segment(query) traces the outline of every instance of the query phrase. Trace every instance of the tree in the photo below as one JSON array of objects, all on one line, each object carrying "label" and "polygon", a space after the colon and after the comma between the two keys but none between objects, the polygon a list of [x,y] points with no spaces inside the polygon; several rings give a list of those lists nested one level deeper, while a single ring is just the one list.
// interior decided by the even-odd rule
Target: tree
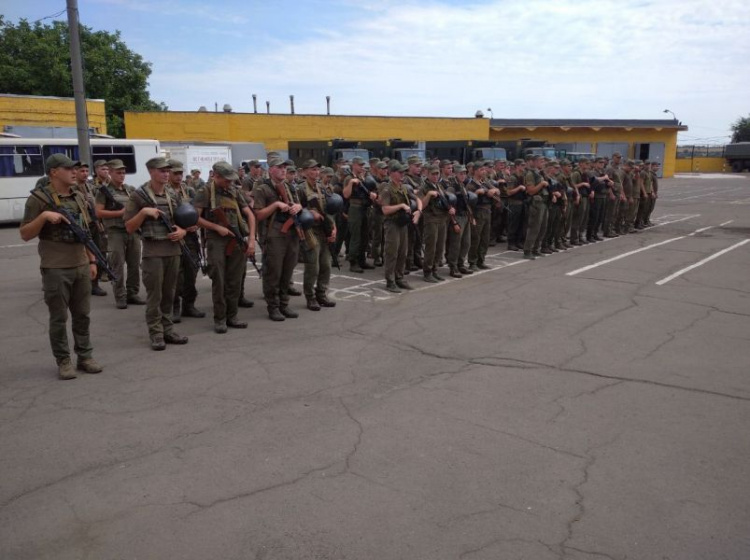
[{"label": "tree", "polygon": [[[56,21],[49,25],[43,25],[37,22],[32,25],[22,18],[16,26],[8,22],[0,14],[0,81],[4,93],[72,97],[73,91],[70,63],[69,36],[67,22]],[[95,31],[85,26],[80,26],[81,47],[84,67],[84,81],[87,97],[104,99],[109,134],[119,137],[124,136],[124,110],[167,110],[166,104],[151,100],[148,90],[148,79],[151,73],[151,64],[127,47],[120,37],[120,32]]]},{"label": "tree", "polygon": [[745,142],[750,141],[750,116],[744,118],[742,117],[738,118],[731,126],[733,131],[732,140],[733,143],[740,142]]}]

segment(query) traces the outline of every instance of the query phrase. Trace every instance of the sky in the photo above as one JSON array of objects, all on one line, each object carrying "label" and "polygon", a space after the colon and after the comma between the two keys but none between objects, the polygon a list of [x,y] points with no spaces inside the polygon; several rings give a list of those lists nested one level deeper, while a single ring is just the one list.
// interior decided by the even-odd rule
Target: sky
[{"label": "sky", "polygon": [[[473,117],[478,109],[495,118],[575,118],[648,119],[671,118],[663,109],[669,109],[691,130],[679,134],[680,144],[721,144],[729,141],[731,122],[750,115],[750,10],[745,0],[400,0],[264,0],[79,0],[80,22],[96,30],[120,31],[126,44],[152,64],[150,91],[152,99],[165,102],[172,111],[230,105],[236,113],[253,111],[252,94],[257,94],[259,111],[265,112],[267,100],[273,113],[290,113],[289,94],[294,94],[297,114],[325,114],[327,95],[331,97],[332,114]],[[65,0],[0,0],[0,12],[12,23],[21,18],[33,21],[65,9]]]}]

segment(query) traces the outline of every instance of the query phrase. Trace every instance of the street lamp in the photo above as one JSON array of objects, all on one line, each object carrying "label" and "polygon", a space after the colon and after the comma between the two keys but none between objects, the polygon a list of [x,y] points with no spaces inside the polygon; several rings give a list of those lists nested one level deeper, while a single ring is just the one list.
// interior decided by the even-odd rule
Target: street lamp
[{"label": "street lamp", "polygon": [[491,108],[487,108],[487,111],[490,113],[491,119],[494,119],[494,114]]},{"label": "street lamp", "polygon": [[678,120],[676,116],[671,110],[667,109],[663,110],[664,113],[670,113],[675,121],[677,122]]}]

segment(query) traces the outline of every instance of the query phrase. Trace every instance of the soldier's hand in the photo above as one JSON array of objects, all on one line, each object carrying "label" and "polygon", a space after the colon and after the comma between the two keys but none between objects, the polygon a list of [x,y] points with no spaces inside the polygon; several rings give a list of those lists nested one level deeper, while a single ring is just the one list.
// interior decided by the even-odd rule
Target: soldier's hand
[{"label": "soldier's hand", "polygon": [[417,210],[413,215],[412,222],[414,225],[417,225],[421,214],[421,211]]},{"label": "soldier's hand", "polygon": [[89,270],[90,279],[93,281],[96,280],[98,273],[97,263],[90,263]]},{"label": "soldier's hand", "polygon": [[609,194],[609,199],[611,200],[615,200],[616,198],[616,196],[612,193]]},{"label": "soldier's hand", "polygon": [[593,200],[595,197],[595,193],[593,192],[592,191],[589,195],[589,199]]},{"label": "soldier's hand", "polygon": [[295,215],[302,211],[302,206],[299,204],[294,204],[289,208],[289,212],[293,215]]},{"label": "soldier's hand", "polygon": [[245,255],[249,257],[255,255],[255,245],[253,240],[250,240],[247,245],[246,252],[245,250]]},{"label": "soldier's hand", "polygon": [[58,224],[62,222],[68,224],[70,223],[68,219],[63,216],[63,215],[56,212],[50,211],[44,211],[43,214],[46,221],[52,224]]},{"label": "soldier's hand", "polygon": [[401,209],[404,210],[407,214],[410,213],[411,213],[411,209],[409,205],[404,203],[402,204],[401,205]]},{"label": "soldier's hand", "polygon": [[456,212],[455,208],[451,207],[448,211],[448,214],[451,216],[455,216]]},{"label": "soldier's hand", "polygon": [[276,202],[278,210],[283,213],[286,213],[290,211],[290,206],[282,201],[278,201]]},{"label": "soldier's hand", "polygon": [[199,226],[197,224],[186,229],[186,231],[191,233],[196,232],[199,228]]},{"label": "soldier's hand", "polygon": [[228,236],[232,233],[231,232],[228,228],[219,225],[215,231],[217,233],[221,236],[224,237]]},{"label": "soldier's hand", "polygon": [[145,207],[141,209],[141,211],[146,216],[154,219],[158,219],[160,215],[160,211],[156,208],[149,207]]},{"label": "soldier's hand", "polygon": [[378,198],[378,194],[375,192],[370,192],[369,195],[370,200],[374,201]]},{"label": "soldier's hand", "polygon": [[623,195],[620,196],[620,201],[622,202],[626,202],[627,198]]},{"label": "soldier's hand", "polygon": [[527,190],[525,185],[520,185],[520,192],[525,192]]},{"label": "soldier's hand", "polygon": [[175,230],[171,233],[168,236],[169,239],[174,242],[178,242],[182,240],[185,236],[187,232],[183,229],[177,226],[175,226]]}]

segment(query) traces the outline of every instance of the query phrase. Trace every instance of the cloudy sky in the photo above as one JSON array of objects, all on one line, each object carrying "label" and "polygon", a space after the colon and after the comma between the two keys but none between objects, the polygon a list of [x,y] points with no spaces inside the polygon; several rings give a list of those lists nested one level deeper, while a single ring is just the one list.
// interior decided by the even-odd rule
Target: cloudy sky
[{"label": "cloudy sky", "polygon": [[[269,99],[272,112],[289,112],[289,94],[295,94],[296,113],[325,113],[325,95],[332,96],[332,113],[358,115],[471,116],[479,109],[498,118],[672,118],[662,112],[668,108],[691,129],[679,137],[682,143],[720,143],[728,141],[730,123],[750,113],[750,11],[746,0],[511,0],[455,1],[425,0],[263,0],[79,0],[81,22],[95,29],[120,30],[126,43],[154,65],[149,87],[153,98],[176,110],[195,110],[201,105],[230,104],[235,111],[252,111],[252,93],[257,94],[261,111]],[[64,0],[0,0],[3,14],[12,22],[21,17],[34,20],[64,9]]]}]

